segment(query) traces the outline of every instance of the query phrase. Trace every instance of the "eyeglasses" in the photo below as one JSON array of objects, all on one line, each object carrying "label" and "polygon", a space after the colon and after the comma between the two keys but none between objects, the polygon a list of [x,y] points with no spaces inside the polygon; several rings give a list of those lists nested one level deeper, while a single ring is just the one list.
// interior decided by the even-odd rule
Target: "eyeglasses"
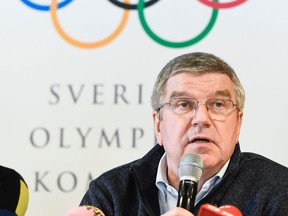
[{"label": "eyeglasses", "polygon": [[[177,115],[182,116],[187,116],[191,117],[196,113],[198,109],[201,104],[200,102],[193,98],[177,98],[173,97],[175,98],[171,98],[170,102],[165,103],[161,105],[158,109],[158,111],[166,105],[169,106],[170,110]],[[219,119],[219,118],[227,116],[228,114],[234,110],[237,109],[237,104],[234,104],[233,101],[226,99],[209,99],[204,103],[206,106],[206,108],[211,118]]]}]

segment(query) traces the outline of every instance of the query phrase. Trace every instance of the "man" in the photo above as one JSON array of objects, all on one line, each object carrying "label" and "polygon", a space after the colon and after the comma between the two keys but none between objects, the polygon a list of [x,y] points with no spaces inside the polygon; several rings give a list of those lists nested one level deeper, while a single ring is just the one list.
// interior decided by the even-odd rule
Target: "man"
[{"label": "man", "polygon": [[[153,111],[154,128],[158,144],[142,158],[133,162],[116,168],[105,173],[90,183],[89,189],[83,198],[81,205],[92,205],[98,207],[107,215],[163,215],[167,216],[178,215],[197,215],[201,205],[208,203],[219,207],[227,204],[236,206],[245,216],[258,215],[288,216],[288,169],[268,159],[256,154],[248,153],[241,153],[238,141],[243,115],[245,96],[243,87],[232,68],[222,60],[215,56],[207,53],[191,53],[177,57],[169,62],[161,71],[156,81],[151,99]],[[179,180],[178,167],[181,157],[187,153],[196,153],[203,159],[203,172],[198,185],[198,191],[195,202],[195,209],[192,213],[176,206],[177,201]]]}]

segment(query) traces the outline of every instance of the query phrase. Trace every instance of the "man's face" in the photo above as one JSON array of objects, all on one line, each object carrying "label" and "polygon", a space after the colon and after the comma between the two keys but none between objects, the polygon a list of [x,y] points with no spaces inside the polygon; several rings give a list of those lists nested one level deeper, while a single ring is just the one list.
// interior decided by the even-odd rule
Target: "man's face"
[{"label": "man's face", "polygon": [[177,97],[190,98],[194,98],[201,103],[196,111],[188,117],[175,114],[167,104],[162,109],[162,120],[158,119],[157,112],[153,112],[155,131],[159,144],[163,145],[167,154],[168,172],[168,177],[175,179],[178,178],[178,165],[182,156],[187,153],[195,153],[202,157],[204,167],[203,176],[210,177],[218,172],[230,157],[238,140],[243,113],[234,108],[233,110],[223,117],[219,118],[213,117],[207,109],[205,103],[209,99],[225,99],[232,100],[236,105],[236,99],[232,82],[227,75],[214,73],[197,76],[187,73],[180,73],[170,78],[167,83],[166,90],[166,95],[163,103],[169,102],[172,96],[177,94]]}]

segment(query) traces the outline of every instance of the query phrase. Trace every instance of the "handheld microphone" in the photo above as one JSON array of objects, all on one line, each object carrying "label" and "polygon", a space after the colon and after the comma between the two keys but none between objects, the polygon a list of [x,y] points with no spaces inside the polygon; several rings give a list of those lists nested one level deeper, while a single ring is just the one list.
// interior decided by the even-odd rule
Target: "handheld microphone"
[{"label": "handheld microphone", "polygon": [[71,209],[66,212],[65,216],[105,216],[103,212],[99,209],[93,206],[85,205],[81,206],[78,206]]},{"label": "handheld microphone", "polygon": [[180,180],[179,185],[178,196],[177,207],[181,207],[191,212],[195,211],[194,210],[195,198],[196,198],[197,190],[198,183],[200,179],[202,174],[203,166],[202,158],[198,155],[197,154],[189,153],[190,154],[185,154],[181,159],[179,165],[179,176]]},{"label": "handheld microphone", "polygon": [[205,204],[201,206],[200,209],[198,216],[242,216],[242,214],[239,209],[234,206],[230,205],[225,205],[218,208],[217,207],[210,204]]}]

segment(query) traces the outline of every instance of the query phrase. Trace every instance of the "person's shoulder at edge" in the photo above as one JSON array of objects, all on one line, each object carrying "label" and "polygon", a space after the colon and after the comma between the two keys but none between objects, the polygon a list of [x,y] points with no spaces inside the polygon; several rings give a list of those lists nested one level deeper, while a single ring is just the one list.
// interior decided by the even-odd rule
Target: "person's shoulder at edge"
[{"label": "person's shoulder at edge", "polygon": [[277,162],[262,155],[256,153],[248,152],[243,152],[242,155],[242,161],[244,165],[247,169],[254,169],[256,173],[260,173],[264,172],[266,176],[276,175],[278,175],[273,177],[277,178],[283,176],[283,177],[288,178],[288,167],[285,166]]},{"label": "person's shoulder at edge", "polygon": [[29,193],[28,186],[21,174],[15,170],[11,168],[4,166],[0,166],[0,208],[1,210],[5,210],[5,209],[11,212],[15,212],[18,216],[24,216],[27,209],[29,200]]}]

